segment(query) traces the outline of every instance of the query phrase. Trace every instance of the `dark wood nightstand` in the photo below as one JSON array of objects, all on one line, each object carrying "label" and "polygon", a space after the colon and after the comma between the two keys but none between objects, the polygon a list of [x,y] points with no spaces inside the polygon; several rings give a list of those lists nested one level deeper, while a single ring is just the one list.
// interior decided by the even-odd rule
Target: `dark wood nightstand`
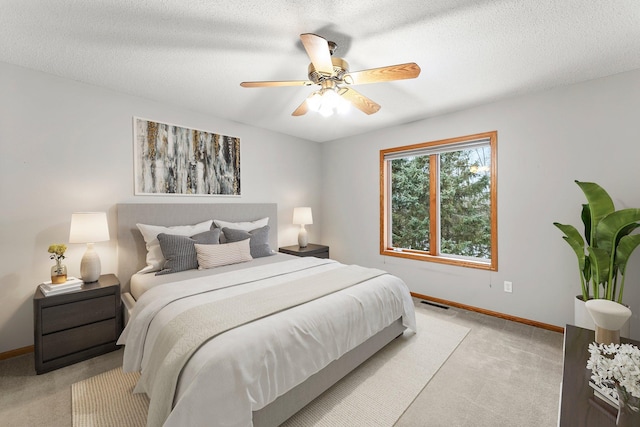
[{"label": "dark wood nightstand", "polygon": [[36,372],[40,374],[118,349],[116,342],[122,330],[122,312],[119,280],[114,274],[101,275],[97,282],[84,284],[81,289],[68,293],[45,297],[38,287],[33,298],[34,316],[34,332],[35,366]]},{"label": "dark wood nightstand", "polygon": [[300,246],[296,245],[278,248],[280,252],[301,257],[306,257],[329,258],[329,246],[314,244],[309,243],[306,247],[302,248]]}]

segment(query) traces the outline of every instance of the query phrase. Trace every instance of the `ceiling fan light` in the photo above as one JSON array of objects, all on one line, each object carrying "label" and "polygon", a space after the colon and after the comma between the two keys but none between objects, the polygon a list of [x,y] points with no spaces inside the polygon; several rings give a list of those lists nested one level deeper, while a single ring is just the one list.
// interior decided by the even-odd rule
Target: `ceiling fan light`
[{"label": "ceiling fan light", "polygon": [[307,100],[307,105],[310,110],[315,111],[319,111],[322,103],[322,98],[319,92],[314,92]]},{"label": "ceiling fan light", "polygon": [[323,117],[328,117],[334,114],[334,109],[329,105],[327,103],[323,103],[320,107],[318,111]]},{"label": "ceiling fan light", "polygon": [[324,91],[324,93],[322,97],[323,104],[327,104],[332,108],[336,107],[339,103],[340,99],[339,95],[334,91],[336,90],[329,89]]}]

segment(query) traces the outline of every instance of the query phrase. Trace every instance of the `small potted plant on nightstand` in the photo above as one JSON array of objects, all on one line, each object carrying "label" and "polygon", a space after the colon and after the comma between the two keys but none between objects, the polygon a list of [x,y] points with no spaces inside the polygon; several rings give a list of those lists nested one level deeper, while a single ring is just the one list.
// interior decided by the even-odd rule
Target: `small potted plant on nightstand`
[{"label": "small potted plant on nightstand", "polygon": [[48,251],[51,255],[50,254],[50,259],[55,260],[56,264],[51,267],[51,280],[52,284],[58,284],[65,283],[67,279],[67,266],[61,263],[65,258],[64,254],[67,248],[65,244],[55,244],[49,246]]},{"label": "small potted plant on nightstand", "polygon": [[591,298],[603,298],[622,304],[627,264],[631,254],[640,244],[640,234],[631,234],[640,224],[640,209],[629,209],[615,210],[614,204],[610,196],[602,187],[595,183],[575,181],[584,193],[588,203],[583,205],[581,217],[584,225],[584,238],[574,226],[555,222],[554,225],[564,233],[563,239],[570,245],[577,257],[580,276],[582,294],[576,296],[576,312],[574,313],[576,325],[593,329],[593,323],[583,304]]}]

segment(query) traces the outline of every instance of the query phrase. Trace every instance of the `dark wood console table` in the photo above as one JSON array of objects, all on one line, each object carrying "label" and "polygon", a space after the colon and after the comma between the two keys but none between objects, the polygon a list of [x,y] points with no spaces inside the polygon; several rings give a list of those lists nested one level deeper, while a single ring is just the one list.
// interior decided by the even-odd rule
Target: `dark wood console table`
[{"label": "dark wood console table", "polygon": [[[588,384],[592,372],[586,369],[586,365],[589,358],[588,345],[594,341],[594,331],[570,325],[565,327],[564,344],[564,354],[563,377],[561,394],[559,427],[606,427],[610,426],[615,427],[615,421],[617,414],[617,409],[606,403],[593,395],[593,390]],[[640,342],[623,338],[620,341],[640,345]]]}]

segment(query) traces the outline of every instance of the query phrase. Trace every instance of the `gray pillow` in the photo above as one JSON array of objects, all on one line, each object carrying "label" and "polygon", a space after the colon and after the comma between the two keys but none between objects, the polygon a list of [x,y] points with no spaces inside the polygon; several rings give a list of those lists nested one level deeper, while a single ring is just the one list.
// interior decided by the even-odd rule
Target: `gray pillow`
[{"label": "gray pillow", "polygon": [[227,242],[236,242],[248,239],[250,239],[250,253],[253,258],[265,257],[273,254],[268,242],[269,232],[270,227],[268,225],[251,231],[249,231],[227,228],[226,227],[222,229]]},{"label": "gray pillow", "polygon": [[190,236],[184,236],[161,233],[156,236],[158,240],[165,260],[162,270],[157,272],[156,275],[163,275],[198,268],[197,255],[194,244],[218,244],[221,230],[217,228]]}]

